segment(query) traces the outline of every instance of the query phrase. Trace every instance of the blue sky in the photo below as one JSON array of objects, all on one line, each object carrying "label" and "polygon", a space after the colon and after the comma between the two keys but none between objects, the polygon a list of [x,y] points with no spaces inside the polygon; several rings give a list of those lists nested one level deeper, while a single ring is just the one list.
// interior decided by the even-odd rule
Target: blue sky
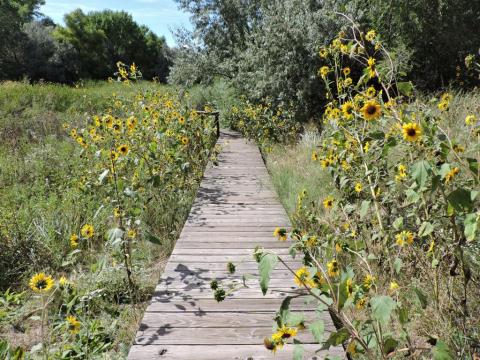
[{"label": "blue sky", "polygon": [[165,36],[167,43],[171,46],[175,44],[174,38],[171,33],[171,30],[182,26],[190,29],[189,14],[179,11],[176,3],[172,0],[79,0],[46,0],[46,4],[41,7],[41,12],[50,17],[57,23],[63,24],[63,18],[64,14],[79,8],[86,12],[106,9],[117,10],[123,10],[131,14],[137,23],[147,25],[155,34]]}]

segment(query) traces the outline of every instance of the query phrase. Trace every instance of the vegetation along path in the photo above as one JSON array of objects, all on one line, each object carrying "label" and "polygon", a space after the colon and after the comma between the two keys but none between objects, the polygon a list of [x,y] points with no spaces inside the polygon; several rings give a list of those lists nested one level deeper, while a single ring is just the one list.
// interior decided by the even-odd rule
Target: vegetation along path
[{"label": "vegetation along path", "polygon": [[[219,141],[222,147],[217,165],[209,164],[191,212],[145,315],[130,352],[129,359],[256,359],[292,359],[293,346],[289,345],[278,351],[275,356],[263,346],[263,338],[271,336],[273,319],[286,292],[298,291],[291,273],[279,263],[280,271],[273,272],[268,293],[263,296],[256,276],[245,281],[247,286],[228,295],[224,302],[217,303],[210,288],[211,279],[216,279],[220,282],[228,277],[242,285],[242,274],[258,275],[257,264],[252,256],[253,249],[258,245],[285,255],[288,251],[289,242],[281,242],[272,237],[272,230],[277,226],[289,226],[289,220],[272,187],[269,177],[257,147],[233,132],[222,131]],[[323,359],[325,352],[313,353],[319,348],[307,330],[302,330],[297,338],[305,343],[305,349],[311,358]],[[300,312],[314,311],[301,301],[297,303],[293,299],[292,308]],[[234,276],[228,276],[227,264],[231,261],[236,264],[237,270]],[[328,313],[324,313],[328,333],[333,326]],[[342,348],[333,348],[329,354],[342,354]],[[291,267],[297,269],[299,264],[290,262]]]}]

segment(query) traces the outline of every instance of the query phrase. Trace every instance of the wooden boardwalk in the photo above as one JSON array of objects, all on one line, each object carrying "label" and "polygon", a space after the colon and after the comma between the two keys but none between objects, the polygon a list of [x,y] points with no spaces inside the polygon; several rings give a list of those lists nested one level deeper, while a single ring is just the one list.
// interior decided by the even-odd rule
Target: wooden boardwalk
[{"label": "wooden boardwalk", "polygon": [[[237,266],[237,272],[234,276],[240,281],[243,274],[258,274],[257,265],[252,256],[253,250],[257,244],[286,255],[289,244],[276,240],[271,233],[276,226],[289,226],[289,220],[273,189],[258,148],[233,132],[222,131],[219,141],[222,145],[222,151],[218,159],[218,166],[208,166],[191,212],[146,312],[129,355],[130,360],[150,359],[212,360],[243,359],[292,359],[293,347],[289,345],[280,350],[274,355],[263,346],[263,338],[272,334],[273,317],[286,293],[297,290],[292,275],[285,267],[278,265],[272,276],[268,293],[263,297],[257,279],[247,281],[248,288],[243,288],[227,298],[224,302],[217,303],[209,286],[211,279],[227,279],[227,263],[232,260]],[[313,353],[318,349],[307,329],[299,333],[298,339],[305,342],[306,359],[323,359],[327,352]],[[312,312],[302,301],[292,302],[292,308],[302,312]],[[333,326],[327,313],[325,313],[326,333],[333,330]],[[344,356],[341,348],[331,349],[329,353]],[[298,263],[291,262],[293,267],[299,267]]]}]

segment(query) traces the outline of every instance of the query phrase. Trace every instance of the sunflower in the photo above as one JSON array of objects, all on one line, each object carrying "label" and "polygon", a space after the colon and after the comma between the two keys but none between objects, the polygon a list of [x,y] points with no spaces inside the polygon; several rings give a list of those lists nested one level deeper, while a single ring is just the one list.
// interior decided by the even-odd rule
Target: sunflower
[{"label": "sunflower", "polygon": [[352,79],[349,77],[348,77],[344,80],[344,84],[346,88],[347,87],[351,85],[352,83]]},{"label": "sunflower", "polygon": [[345,76],[346,76],[350,75],[351,71],[352,70],[348,67],[344,67],[342,71]]},{"label": "sunflower", "polygon": [[367,120],[374,120],[380,117],[382,113],[381,107],[375,100],[371,100],[367,102],[366,102],[362,109],[361,110],[363,114],[363,117]]},{"label": "sunflower", "polygon": [[370,86],[366,91],[366,93],[365,93],[368,98],[373,98],[376,94],[376,89],[372,86]]},{"label": "sunflower", "polygon": [[111,152],[110,150],[109,156],[110,160],[115,161],[118,159],[119,155],[116,151],[112,150]]},{"label": "sunflower", "polygon": [[120,121],[117,121],[114,123],[112,128],[115,133],[120,133],[122,129],[122,126]]},{"label": "sunflower", "polygon": [[295,272],[294,282],[299,286],[304,286],[311,287],[309,288],[315,287],[315,283],[311,276],[310,272],[307,267],[304,266],[300,268]]},{"label": "sunflower", "polygon": [[324,199],[323,204],[323,205],[325,209],[329,209],[333,207],[334,202],[334,198],[332,196],[328,196],[328,197]]},{"label": "sunflower", "polygon": [[70,244],[72,248],[74,248],[78,247],[79,243],[79,238],[77,234],[72,234],[70,237]]},{"label": "sunflower", "polygon": [[477,119],[475,115],[469,115],[467,116],[466,116],[465,120],[465,124],[468,126],[473,126],[477,121]]},{"label": "sunflower", "polygon": [[276,331],[272,336],[272,340],[277,341],[281,341],[296,336],[298,331],[294,328],[287,327],[284,325]]},{"label": "sunflower", "polygon": [[413,244],[414,238],[414,236],[412,232],[408,231],[403,231],[399,233],[398,233],[395,237],[397,245],[402,246],[407,242],[409,245]]},{"label": "sunflower", "polygon": [[322,58],[326,58],[328,55],[328,50],[325,48],[321,48],[319,52],[319,56]]},{"label": "sunflower", "polygon": [[54,285],[54,281],[51,276],[47,276],[44,272],[36,274],[30,279],[29,285],[32,290],[37,293],[45,293],[49,291],[53,286]]},{"label": "sunflower", "polygon": [[355,192],[359,193],[362,192],[363,188],[363,187],[362,183],[358,182],[355,185]]},{"label": "sunflower", "polygon": [[332,262],[327,263],[327,266],[328,274],[330,277],[334,277],[339,275],[339,266],[337,261],[335,260],[330,261]]},{"label": "sunflower", "polygon": [[277,238],[278,240],[282,241],[286,241],[287,239],[287,232],[285,228],[282,228],[276,227],[273,233],[273,236]]},{"label": "sunflower", "polygon": [[89,239],[93,237],[94,235],[94,227],[90,224],[86,224],[82,227],[81,231],[81,235],[85,238]]},{"label": "sunflower", "polygon": [[353,293],[353,283],[352,279],[348,278],[345,285],[348,297],[351,297]]},{"label": "sunflower", "polygon": [[77,130],[75,129],[71,129],[70,132],[70,136],[75,139],[77,138],[78,134],[77,135]]},{"label": "sunflower", "polygon": [[414,123],[407,123],[402,126],[402,130],[404,139],[410,142],[412,142],[417,141],[420,137],[422,132],[420,127],[418,124]]},{"label": "sunflower", "polygon": [[367,299],[365,297],[360,299],[359,299],[357,303],[356,304],[356,308],[359,309],[363,309],[367,303]]},{"label": "sunflower", "polygon": [[59,280],[58,281],[59,285],[63,287],[65,287],[70,284],[70,283],[66,277],[65,276],[61,276]]},{"label": "sunflower", "polygon": [[181,138],[181,141],[183,145],[187,145],[189,141],[189,140],[188,138],[184,136],[184,137]]},{"label": "sunflower", "polygon": [[397,282],[393,281],[390,284],[390,290],[394,292],[395,291],[399,289],[399,286]]},{"label": "sunflower", "polygon": [[365,276],[365,278],[363,283],[365,288],[368,289],[370,289],[373,285],[375,281],[375,277],[369,274]]},{"label": "sunflower", "polygon": [[134,238],[136,237],[137,233],[135,229],[129,229],[127,233],[127,235],[128,237],[133,239]]},{"label": "sunflower", "polygon": [[71,334],[76,334],[79,332],[81,325],[81,324],[77,319],[77,318],[71,315],[69,315],[66,319],[67,325],[69,330]]},{"label": "sunflower", "polygon": [[449,183],[460,171],[461,170],[457,167],[455,167],[449,171],[445,176],[445,183]]},{"label": "sunflower", "polygon": [[320,76],[323,78],[325,78],[328,74],[330,72],[330,68],[327,66],[322,66],[319,71]]},{"label": "sunflower", "polygon": [[124,145],[120,145],[117,149],[118,153],[119,153],[124,156],[128,154],[129,150],[129,146],[125,144]]},{"label": "sunflower", "polygon": [[132,116],[127,119],[127,128],[131,131],[133,131],[138,121],[137,120],[135,117]]},{"label": "sunflower", "polygon": [[103,121],[108,128],[112,128],[113,124],[113,122],[114,118],[110,115],[106,115],[103,119]]},{"label": "sunflower", "polygon": [[346,101],[342,106],[342,112],[345,118],[348,120],[352,119],[353,117],[354,104],[350,101]]},{"label": "sunflower", "polygon": [[115,208],[113,212],[115,218],[120,218],[122,214],[122,212],[120,208]]},{"label": "sunflower", "polygon": [[178,120],[181,125],[185,124],[185,119],[182,115]]},{"label": "sunflower", "polygon": [[376,35],[376,34],[375,30],[371,29],[373,30],[368,31],[365,37],[366,40],[370,42],[371,42],[375,39]]},{"label": "sunflower", "polygon": [[317,161],[318,159],[318,154],[314,151],[313,150],[311,157],[311,158],[313,161]]}]

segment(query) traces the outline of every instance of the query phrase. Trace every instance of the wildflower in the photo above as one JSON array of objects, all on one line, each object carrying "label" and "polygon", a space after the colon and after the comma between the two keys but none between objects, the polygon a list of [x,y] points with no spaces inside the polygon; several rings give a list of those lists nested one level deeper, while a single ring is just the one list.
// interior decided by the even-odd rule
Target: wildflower
[{"label": "wildflower", "polygon": [[402,181],[407,175],[406,172],[406,166],[402,164],[400,164],[397,166],[398,172],[397,176],[396,174],[395,180],[398,182]]},{"label": "wildflower", "polygon": [[460,171],[461,170],[457,167],[455,167],[449,171],[445,176],[445,183],[449,183]]},{"label": "wildflower", "polygon": [[61,276],[58,282],[60,286],[64,287],[68,285],[69,283],[68,279],[66,277],[62,276],[62,278]]},{"label": "wildflower", "polygon": [[337,253],[341,253],[343,250],[340,244],[338,243],[336,243],[335,246],[335,250]]},{"label": "wildflower", "polygon": [[76,139],[78,135],[77,132],[77,130],[75,129],[71,129],[70,134],[70,136],[74,139]]},{"label": "wildflower", "polygon": [[137,120],[135,117],[132,116],[127,119],[127,128],[131,131],[133,131],[138,121]]},{"label": "wildflower", "polygon": [[328,274],[330,277],[334,277],[339,275],[339,270],[338,262],[335,260],[330,261],[332,262],[327,263],[327,266]]},{"label": "wildflower", "polygon": [[81,230],[81,234],[83,237],[88,239],[93,237],[94,235],[94,228],[93,226],[89,224],[85,224],[82,228]]},{"label": "wildflower", "polygon": [[456,144],[453,145],[453,150],[457,153],[462,153],[466,150],[465,149],[463,146]]},{"label": "wildflower", "polygon": [[421,129],[419,125],[415,123],[407,123],[402,126],[402,130],[404,139],[410,142],[413,142],[418,140],[422,133]]},{"label": "wildflower", "polygon": [[362,183],[358,182],[355,185],[355,192],[359,193],[362,192],[363,188],[363,187]]},{"label": "wildflower", "polygon": [[78,247],[79,243],[79,238],[77,234],[72,234],[70,237],[70,244],[72,248],[74,248]]},{"label": "wildflower", "polygon": [[343,169],[344,170],[346,171],[350,169],[351,167],[351,165],[344,159],[343,161],[342,159],[341,165]]},{"label": "wildflower", "polygon": [[447,111],[449,107],[449,103],[447,102],[443,101],[438,104],[439,111],[440,109],[442,112]]},{"label": "wildflower", "polygon": [[306,242],[306,246],[310,248],[312,248],[316,246],[318,242],[318,240],[316,236],[310,236]]},{"label": "wildflower", "polygon": [[294,282],[299,286],[303,286],[314,287],[315,285],[314,281],[313,280],[310,276],[310,272],[306,266],[299,268],[295,273]]},{"label": "wildflower", "polygon": [[[270,338],[266,337],[265,339],[264,337],[264,345],[266,349],[272,351],[274,354],[276,351],[278,346],[274,340]],[[281,345],[283,345],[282,343]]]},{"label": "wildflower", "polygon": [[366,91],[366,93],[365,93],[367,97],[372,98],[376,95],[376,89],[372,86],[370,86]]},{"label": "wildflower", "polygon": [[311,158],[313,161],[317,161],[318,159],[318,154],[314,151],[313,150],[311,157]]},{"label": "wildflower", "polygon": [[438,107],[443,113],[443,111],[447,111],[449,109],[449,105],[452,98],[452,97],[450,94],[446,93],[442,95],[440,102],[438,105]]},{"label": "wildflower", "polygon": [[181,125],[185,124],[185,119],[182,115],[178,120]]},{"label": "wildflower", "polygon": [[348,77],[346,76],[350,75],[351,71],[352,70],[348,67],[344,67],[342,71],[345,76]]},{"label": "wildflower", "polygon": [[118,153],[119,153],[124,156],[128,154],[129,150],[129,146],[124,144],[125,145],[120,145],[117,149]]},{"label": "wildflower", "polygon": [[323,79],[324,78],[328,75],[329,71],[330,73],[330,68],[327,66],[322,66],[319,71],[319,73]]},{"label": "wildflower", "polygon": [[344,84],[346,88],[347,87],[351,85],[352,83],[352,79],[349,77],[348,77],[344,80]]},{"label": "wildflower", "polygon": [[467,116],[466,116],[465,120],[465,124],[468,126],[473,126],[477,121],[477,117],[474,115],[469,115]]},{"label": "wildflower", "polygon": [[277,332],[272,335],[272,339],[275,341],[278,341],[287,339],[296,336],[298,332],[296,328],[287,327],[284,325],[276,331]]},{"label": "wildflower", "polygon": [[370,42],[371,42],[375,39],[376,35],[376,34],[375,30],[371,29],[373,30],[368,31],[365,37],[366,40]]},{"label": "wildflower", "polygon": [[116,151],[112,150],[111,150],[109,154],[109,157],[112,162],[114,162],[118,159],[119,155]]},{"label": "wildflower", "polygon": [[345,286],[346,286],[346,290],[348,295],[348,297],[352,297],[351,296],[353,293],[353,283],[352,279],[348,278],[350,279],[347,279]]},{"label": "wildflower", "polygon": [[187,145],[189,141],[189,140],[188,138],[184,136],[184,137],[181,138],[181,141],[183,145]]},{"label": "wildflower", "polygon": [[354,104],[350,101],[346,101],[342,106],[342,112],[344,117],[348,120],[352,119],[353,117]]},{"label": "wildflower", "polygon": [[356,308],[359,309],[363,309],[365,306],[367,302],[367,300],[364,296],[364,298],[359,299],[357,303],[356,304]]},{"label": "wildflower", "polygon": [[66,319],[67,325],[69,330],[71,334],[76,334],[79,332],[81,325],[81,324],[77,319],[77,318],[71,315],[69,315]]},{"label": "wildflower", "polygon": [[433,254],[435,245],[435,241],[433,239],[431,242],[427,253],[429,254]]},{"label": "wildflower", "polygon": [[390,289],[391,291],[395,291],[399,289],[399,286],[397,282],[393,281],[390,284]]},{"label": "wildflower", "polygon": [[364,105],[362,109],[363,117],[367,120],[372,120],[376,119],[380,117],[382,112],[381,107],[375,100],[370,100]]},{"label": "wildflower", "polygon": [[127,233],[127,235],[128,237],[133,239],[134,238],[136,237],[137,233],[135,229],[129,229]]},{"label": "wildflower", "polygon": [[320,160],[320,163],[322,168],[326,168],[332,165],[333,164],[333,160],[330,156],[329,158],[327,158]]},{"label": "wildflower", "polygon": [[285,228],[282,228],[276,227],[273,233],[273,236],[277,238],[278,240],[282,241],[286,241],[287,239],[287,232]]},{"label": "wildflower", "polygon": [[326,48],[322,47],[319,51],[319,56],[322,58],[326,58],[328,55],[328,50]]},{"label": "wildflower", "polygon": [[54,281],[51,276],[47,276],[45,273],[41,272],[42,273],[35,274],[30,280],[29,285],[32,290],[37,293],[45,293],[49,291],[53,286],[54,285]]},{"label": "wildflower", "polygon": [[364,280],[364,286],[366,289],[370,289],[373,285],[375,281],[375,277],[368,273]]},{"label": "wildflower", "polygon": [[408,231],[403,231],[399,233],[395,236],[395,237],[397,245],[402,246],[407,242],[409,245],[413,244],[414,236],[412,232]]},{"label": "wildflower", "polygon": [[349,357],[355,358],[357,354],[355,340],[351,340],[346,349],[346,352],[351,356]]},{"label": "wildflower", "polygon": [[120,208],[115,208],[113,214],[114,212],[114,217],[116,218],[120,218],[122,214],[122,212]]},{"label": "wildflower", "polygon": [[334,199],[332,196],[328,196],[328,197],[324,199],[323,204],[323,205],[325,209],[329,209],[333,207]]},{"label": "wildflower", "polygon": [[376,77],[375,67],[376,61],[375,59],[370,57],[367,62],[368,65],[367,70],[368,68],[369,77],[372,78]]},{"label": "wildflower", "polygon": [[370,143],[368,140],[363,147],[364,152],[367,153],[368,153],[368,152],[370,148]]},{"label": "wildflower", "polygon": [[106,115],[103,119],[103,121],[107,127],[108,128],[112,128],[113,124],[113,122],[114,118],[110,115]]}]

